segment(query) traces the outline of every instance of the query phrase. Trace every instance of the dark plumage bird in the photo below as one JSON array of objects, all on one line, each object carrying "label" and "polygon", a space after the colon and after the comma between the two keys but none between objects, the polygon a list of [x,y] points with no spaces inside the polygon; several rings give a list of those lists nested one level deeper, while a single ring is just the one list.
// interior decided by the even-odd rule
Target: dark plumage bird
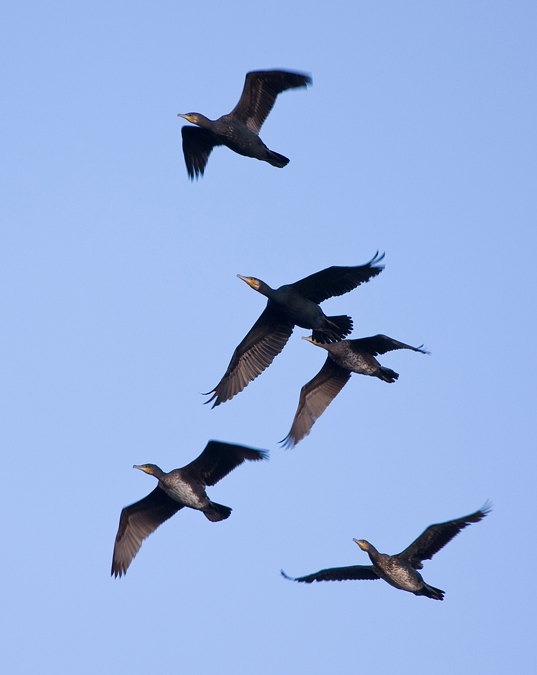
[{"label": "dark plumage bird", "polygon": [[429,526],[414,542],[398,555],[389,555],[380,553],[366,540],[352,539],[369,555],[372,565],[360,565],[322,570],[314,574],[294,579],[281,572],[284,577],[296,581],[310,583],[314,581],[347,580],[373,580],[381,578],[396,588],[443,601],[444,592],[425,583],[418,570],[423,568],[422,561],[430,559],[463,529],[469,524],[479,522],[490,512],[491,507],[487,502],[480,510],[468,516],[442,523]]},{"label": "dark plumage bird", "polygon": [[268,298],[267,306],[248,334],[238,346],[221,381],[209,394],[214,394],[207,403],[216,398],[213,407],[232,398],[267,368],[287,343],[295,325],[312,330],[312,338],[318,343],[333,342],[343,339],[352,329],[352,319],[347,316],[337,316],[327,317],[319,307],[319,303],[331,297],[344,294],[379,274],[383,268],[379,263],[384,256],[377,253],[366,265],[351,267],[331,267],[311,275],[299,281],[273,289],[261,280],[251,277],[238,276],[252,288]]},{"label": "dark plumage bird", "polygon": [[145,539],[160,525],[185,506],[202,511],[209,520],[215,522],[228,518],[231,512],[231,508],[210,501],[205,492],[205,487],[214,485],[235,468],[247,460],[259,460],[268,457],[265,452],[242,446],[210,440],[201,455],[191,463],[180,469],[176,469],[166,473],[154,464],[135,465],[134,467],[158,478],[158,486],[143,499],[123,509],[121,513],[119,527],[115,542],[111,574],[117,577],[124,575]]},{"label": "dark plumage bird", "polygon": [[301,389],[299,403],[291,429],[287,437],[281,441],[285,447],[292,447],[309,434],[312,426],[348,381],[352,372],[376,377],[388,383],[393,383],[400,376],[396,372],[380,365],[375,356],[394,350],[407,349],[427,354],[422,347],[413,347],[383,335],[351,340],[345,340],[330,344],[320,344],[308,337],[304,339],[328,351],[327,359],[318,374]]},{"label": "dark plumage bird", "polygon": [[188,174],[191,180],[203,175],[210,153],[215,146],[224,145],[239,154],[267,162],[279,168],[288,165],[289,159],[268,149],[258,136],[261,127],[271,110],[279,93],[292,88],[305,87],[312,82],[311,77],[298,73],[274,70],[249,72],[246,76],[243,92],[238,103],[230,113],[212,121],[197,112],[177,115],[198,126],[200,128],[182,127],[183,148]]}]

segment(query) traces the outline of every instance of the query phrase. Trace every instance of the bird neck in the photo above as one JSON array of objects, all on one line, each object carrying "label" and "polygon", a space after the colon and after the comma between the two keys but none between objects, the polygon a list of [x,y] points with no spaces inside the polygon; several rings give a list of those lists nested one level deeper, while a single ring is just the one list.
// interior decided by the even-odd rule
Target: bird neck
[{"label": "bird neck", "polygon": [[260,293],[266,297],[270,298],[274,296],[274,291],[275,290],[270,287],[264,282],[260,280],[257,281],[259,281],[259,285],[255,290]]},{"label": "bird neck", "polygon": [[322,348],[330,352],[333,345],[332,343],[318,343],[311,339],[306,340],[308,341],[315,346],[318,347]]},{"label": "bird neck", "polygon": [[166,474],[158,466],[154,465],[153,466],[151,472],[151,474],[159,480],[160,480],[165,477]]},{"label": "bird neck", "polygon": [[373,545],[369,544],[369,548],[368,548],[367,552],[372,562],[377,562],[379,559],[380,555],[378,551]]},{"label": "bird neck", "polygon": [[213,122],[203,115],[198,113],[196,113],[196,119],[194,123],[198,126],[202,128],[209,128],[212,123]]}]

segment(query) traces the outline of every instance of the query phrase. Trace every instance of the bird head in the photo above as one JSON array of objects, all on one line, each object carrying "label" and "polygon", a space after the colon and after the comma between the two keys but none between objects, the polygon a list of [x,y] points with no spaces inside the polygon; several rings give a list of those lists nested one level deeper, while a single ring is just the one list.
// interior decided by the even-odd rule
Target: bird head
[{"label": "bird head", "polygon": [[259,291],[261,287],[262,282],[258,279],[253,277],[250,277],[242,276],[238,274],[237,277],[241,279],[245,282],[251,287],[255,290]]},{"label": "bird head", "polygon": [[199,114],[190,112],[191,113],[183,114],[178,114],[178,118],[179,117],[183,118],[189,122],[194,124],[199,125]]},{"label": "bird head", "polygon": [[153,464],[145,464],[141,465],[133,465],[133,468],[138,469],[146,473],[151,475],[155,475],[158,473],[162,473],[162,472],[159,467]]},{"label": "bird head", "polygon": [[365,551],[369,551],[371,547],[371,545],[365,540],[358,540],[354,538],[353,540],[361,549]]},{"label": "bird head", "polygon": [[318,342],[311,336],[305,336],[307,337],[302,337],[302,339],[307,341],[314,345],[315,346],[322,348],[330,352],[332,347],[332,343],[322,343]]}]

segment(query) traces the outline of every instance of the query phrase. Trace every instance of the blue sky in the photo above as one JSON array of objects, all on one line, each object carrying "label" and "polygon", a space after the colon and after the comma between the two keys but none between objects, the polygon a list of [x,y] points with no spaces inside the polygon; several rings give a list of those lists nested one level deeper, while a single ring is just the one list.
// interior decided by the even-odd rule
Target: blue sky
[{"label": "blue sky", "polygon": [[[6,672],[72,673],[169,671],[260,675],[402,669],[416,673],[527,672],[535,654],[532,624],[536,593],[531,561],[535,559],[535,350],[524,343],[535,334],[536,6],[531,2],[457,2],[207,3],[22,2],[0,9],[2,156],[0,266],[2,333],[3,554],[1,558]],[[406,351],[386,354],[380,362],[401,374],[395,385],[356,375],[293,451],[277,446],[290,429],[301,387],[320,369],[326,354],[299,339],[308,332],[298,329],[270,368],[234,400],[211,410],[200,394],[216,386],[237,346],[266,304],[235,275],[255,275],[276,288],[331,265],[364,264],[378,250],[386,252],[384,272],[363,287],[322,304],[326,314],[351,314],[356,338],[381,333],[431,350],[430,357]],[[155,480],[130,467],[152,461],[167,471],[192,461],[212,438],[270,450],[270,462],[243,465],[208,491],[211,498],[234,508],[230,519],[216,524],[186,508],[147,539],[124,579],[109,578],[111,555],[121,509],[154,489]],[[292,160],[282,171],[217,147],[200,182],[189,183],[182,155],[179,112],[199,111],[213,119],[234,108],[249,69],[284,68],[312,73],[313,87],[281,94],[260,135],[268,146]],[[280,578],[279,569],[298,577],[326,567],[368,563],[352,538],[366,538],[387,554],[401,551],[428,525],[472,513],[490,498],[495,510],[482,522],[468,528],[424,566],[424,580],[447,591],[443,604],[401,592],[381,582],[294,584]]]}]

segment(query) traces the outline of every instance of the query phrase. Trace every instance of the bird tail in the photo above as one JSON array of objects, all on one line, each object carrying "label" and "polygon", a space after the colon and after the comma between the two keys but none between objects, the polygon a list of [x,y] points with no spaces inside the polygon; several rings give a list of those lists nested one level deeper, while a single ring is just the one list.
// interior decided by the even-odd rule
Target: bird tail
[{"label": "bird tail", "polygon": [[290,160],[284,156],[273,151],[267,149],[267,154],[266,161],[272,165],[279,168],[283,168],[288,164]]},{"label": "bird tail", "polygon": [[343,339],[352,331],[353,323],[351,318],[345,315],[326,317],[326,321],[325,328],[312,331],[312,337],[314,341],[322,344],[327,343],[337,342]]},{"label": "bird tail", "polygon": [[444,597],[444,591],[440,589],[431,586],[425,583],[422,594],[430,598],[442,601]]},{"label": "bird tail", "polygon": [[232,510],[231,508],[214,502],[210,502],[209,506],[203,511],[205,515],[209,520],[213,522],[217,522],[226,519],[230,516]]},{"label": "bird tail", "polygon": [[399,378],[399,374],[392,370],[388,368],[380,366],[375,375],[380,379],[386,382],[391,383],[395,382]]}]

